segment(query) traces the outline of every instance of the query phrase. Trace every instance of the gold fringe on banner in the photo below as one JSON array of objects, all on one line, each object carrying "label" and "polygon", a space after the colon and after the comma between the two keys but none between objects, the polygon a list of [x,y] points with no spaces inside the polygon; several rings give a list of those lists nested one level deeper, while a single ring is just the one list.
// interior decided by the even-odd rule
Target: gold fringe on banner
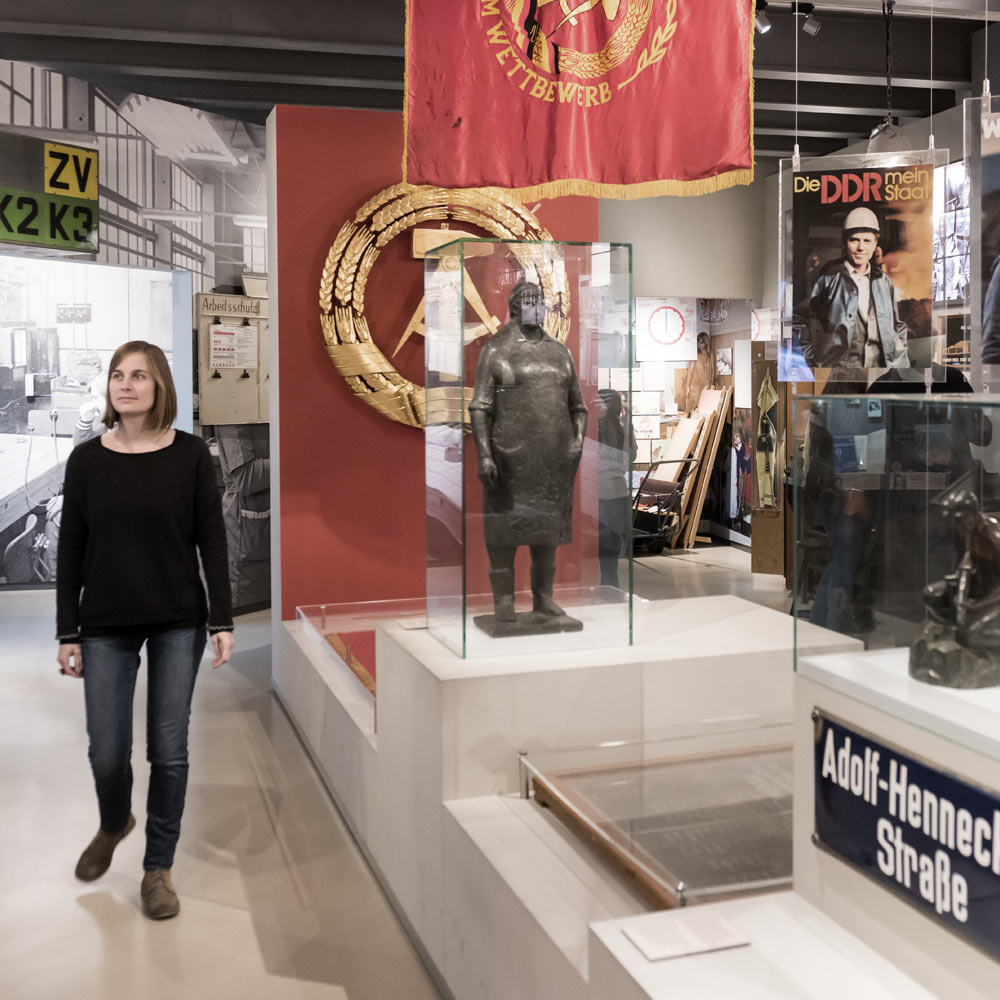
[{"label": "gold fringe on banner", "polygon": [[755,166],[754,104],[754,53],[756,29],[755,24],[755,0],[745,0],[751,8],[749,15],[751,19],[749,34],[749,83],[748,106],[748,122],[750,141],[751,172]]},{"label": "gold fringe on banner", "polygon": [[755,171],[751,168],[742,168],[705,178],[688,181],[668,179],[630,184],[604,184],[581,179],[563,179],[529,187],[508,189],[510,194],[525,202],[573,195],[622,200],[632,200],[662,196],[695,196],[753,183]]}]

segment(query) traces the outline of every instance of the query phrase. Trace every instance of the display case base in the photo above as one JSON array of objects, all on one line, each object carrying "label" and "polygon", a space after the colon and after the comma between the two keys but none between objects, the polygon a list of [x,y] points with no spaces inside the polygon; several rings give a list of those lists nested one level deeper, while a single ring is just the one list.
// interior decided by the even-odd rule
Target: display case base
[{"label": "display case base", "polygon": [[799,657],[795,688],[794,888],[799,894],[941,997],[961,997],[965,1000],[990,1000],[997,995],[998,964],[992,957],[935,919],[934,908],[923,910],[825,848],[815,835],[817,824],[815,762],[816,718],[834,719],[851,730],[866,734],[897,751],[982,789],[1000,790],[1000,689],[958,690],[923,683],[909,676],[907,648]]},{"label": "display case base", "polygon": [[499,638],[581,631],[584,627],[582,622],[565,614],[557,616],[537,614],[533,612],[517,612],[514,621],[498,620],[494,614],[475,616],[474,625],[491,637]]},{"label": "display case base", "polygon": [[790,745],[756,750],[606,764],[536,773],[532,780],[535,802],[549,808],[654,908],[667,909],[792,887],[792,755]]},{"label": "display case base", "polygon": [[[641,641],[631,648],[498,655],[463,661],[425,631],[405,629],[391,623],[377,627],[378,729],[373,734],[374,701],[328,644],[294,622],[276,623],[273,683],[345,819],[422,954],[453,997],[505,1000],[528,997],[607,998],[591,982],[591,923],[643,913],[646,906],[535,803],[518,799],[518,751],[583,745],[610,739],[660,740],[681,729],[693,733],[682,749],[693,754],[720,748],[706,720],[737,719],[746,730],[764,722],[755,738],[759,747],[787,735],[792,709],[792,618],[728,595],[652,603]],[[856,641],[801,623],[800,636],[817,652],[851,649]]]},{"label": "display case base", "polygon": [[[936,1000],[932,993],[795,892],[787,891],[768,895],[594,923],[590,930],[589,996],[618,1000],[716,1000],[841,1000],[847,996],[867,1000]],[[667,945],[704,939],[704,918],[723,920],[746,945],[719,950],[691,951],[671,959],[648,960],[634,943],[636,937],[658,939]]]}]

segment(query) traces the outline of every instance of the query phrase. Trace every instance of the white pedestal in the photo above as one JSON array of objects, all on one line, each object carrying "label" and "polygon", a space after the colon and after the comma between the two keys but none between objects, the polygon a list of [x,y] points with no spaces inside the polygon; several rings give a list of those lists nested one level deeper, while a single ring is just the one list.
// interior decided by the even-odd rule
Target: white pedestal
[{"label": "white pedestal", "polygon": [[784,892],[670,912],[669,918],[684,921],[705,913],[721,914],[749,944],[744,947],[653,962],[647,961],[624,932],[626,927],[638,927],[665,918],[661,913],[595,924],[591,929],[591,996],[624,1000],[645,1000],[650,997],[690,1000],[706,998],[737,998],[741,1000],[835,1000],[932,1000],[929,992],[794,892]]},{"label": "white pedestal", "polygon": [[958,691],[925,685],[908,677],[906,649],[799,658],[795,690],[794,888],[797,892],[941,997],[986,1000],[1000,994],[1000,967],[996,961],[850,865],[813,845],[811,839],[815,825],[813,708],[834,716],[844,723],[964,781],[1000,791],[1000,691]]},{"label": "white pedestal", "polygon": [[[296,623],[283,623],[276,636],[273,681],[347,820],[404,921],[451,993],[457,998],[609,997],[589,986],[590,923],[643,913],[645,906],[533,803],[517,800],[517,751],[586,746],[612,740],[652,740],[701,724],[709,734],[684,743],[685,750],[711,750],[719,726],[771,724],[773,728],[746,735],[743,745],[775,742],[774,722],[786,723],[782,736],[789,737],[792,712],[792,618],[734,597],[717,597],[655,602],[635,647],[507,656],[503,640],[496,640],[498,655],[461,661],[425,632],[386,625],[377,632],[377,723],[351,675]],[[856,647],[855,641],[800,623],[799,641],[817,653]]]}]

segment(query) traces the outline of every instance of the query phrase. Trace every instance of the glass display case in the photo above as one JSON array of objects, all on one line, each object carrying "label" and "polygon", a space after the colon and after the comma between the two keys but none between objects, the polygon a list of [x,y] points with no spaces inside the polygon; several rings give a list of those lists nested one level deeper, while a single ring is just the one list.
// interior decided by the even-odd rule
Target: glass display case
[{"label": "glass display case", "polygon": [[619,741],[568,750],[533,751],[520,756],[522,795],[545,807],[607,862],[636,892],[657,909],[709,902],[790,887],[792,875],[792,756],[787,726],[776,721],[753,730],[720,730],[718,724],[706,721],[686,728],[677,726],[671,738],[639,742]]},{"label": "glass display case", "polygon": [[427,614],[429,631],[460,657],[624,645],[631,643],[632,546],[630,521],[632,328],[631,251],[628,245],[459,239],[425,254]]},{"label": "glass display case", "polygon": [[305,638],[318,662],[335,662],[347,666],[358,681],[371,696],[375,696],[377,671],[375,630],[378,624],[392,622],[410,630],[426,627],[425,604],[422,599],[401,599],[369,602],[317,604],[296,607],[296,621],[301,627]]},{"label": "glass display case", "polygon": [[866,395],[799,396],[796,401],[795,522],[795,610],[797,618],[862,640],[868,661],[924,682],[952,688],[992,687],[1000,683],[1000,436],[994,431],[1000,416],[1000,399],[971,395],[879,395],[877,381]]}]

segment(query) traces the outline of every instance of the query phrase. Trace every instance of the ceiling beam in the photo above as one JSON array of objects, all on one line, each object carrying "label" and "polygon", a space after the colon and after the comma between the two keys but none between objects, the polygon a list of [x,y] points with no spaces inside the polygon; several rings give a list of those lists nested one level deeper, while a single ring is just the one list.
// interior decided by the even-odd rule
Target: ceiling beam
[{"label": "ceiling beam", "polygon": [[[992,22],[1000,20],[1000,12],[996,11],[983,12],[986,5],[975,0],[898,0],[895,7],[895,14],[901,16],[928,19],[932,17],[945,19],[983,22],[985,18]],[[874,0],[822,0],[822,10],[817,10],[816,14],[820,16],[827,11],[853,14],[882,15],[878,5]]]},{"label": "ceiling beam", "polygon": [[160,45],[195,45],[214,49],[225,48],[247,48],[267,50],[303,51],[332,54],[381,57],[402,59],[405,53],[403,46],[366,44],[323,40],[319,38],[307,40],[236,33],[216,34],[178,30],[157,30],[113,27],[0,20],[0,35],[35,35],[63,39],[91,38],[101,40],[154,43]]},{"label": "ceiling beam", "polygon": [[825,139],[849,139],[866,137],[869,132],[857,130],[818,130],[770,127],[754,127],[754,133],[758,135],[796,137],[794,136]]},{"label": "ceiling beam", "polygon": [[[754,70],[754,78],[788,81],[813,82],[828,84],[871,86],[884,87],[886,83],[886,73],[871,73],[847,71],[841,72],[813,72],[800,70],[796,75],[796,70],[755,65]],[[902,77],[892,76],[893,87],[910,87],[918,89],[954,90],[969,89],[970,85],[968,79],[953,77],[938,77],[932,80],[928,77]]]},{"label": "ceiling beam", "polygon": [[[791,148],[781,149],[772,149],[754,147],[754,159],[782,159],[786,158],[791,159],[793,153]],[[799,155],[804,157],[822,155],[815,152],[807,153],[801,150]]]},{"label": "ceiling beam", "polygon": [[[403,80],[365,79],[333,75],[325,76],[288,73],[271,73],[248,70],[238,72],[205,68],[198,71],[199,79],[240,83],[270,83],[308,87],[403,91]],[[119,73],[138,79],[148,77],[156,79],[190,79],[191,73],[187,69],[161,66],[153,68],[139,65],[116,64],[113,68],[115,74]],[[93,66],[48,60],[50,65],[57,66],[63,74],[85,78],[93,72]]]},{"label": "ceiling beam", "polygon": [[[819,115],[832,115],[858,117],[885,117],[886,111],[885,107],[852,107],[828,105],[809,105],[801,104],[797,106],[793,103],[785,102],[755,102],[754,106],[756,110],[793,113]],[[915,121],[926,116],[923,111],[893,108],[894,116],[901,122]]]}]

